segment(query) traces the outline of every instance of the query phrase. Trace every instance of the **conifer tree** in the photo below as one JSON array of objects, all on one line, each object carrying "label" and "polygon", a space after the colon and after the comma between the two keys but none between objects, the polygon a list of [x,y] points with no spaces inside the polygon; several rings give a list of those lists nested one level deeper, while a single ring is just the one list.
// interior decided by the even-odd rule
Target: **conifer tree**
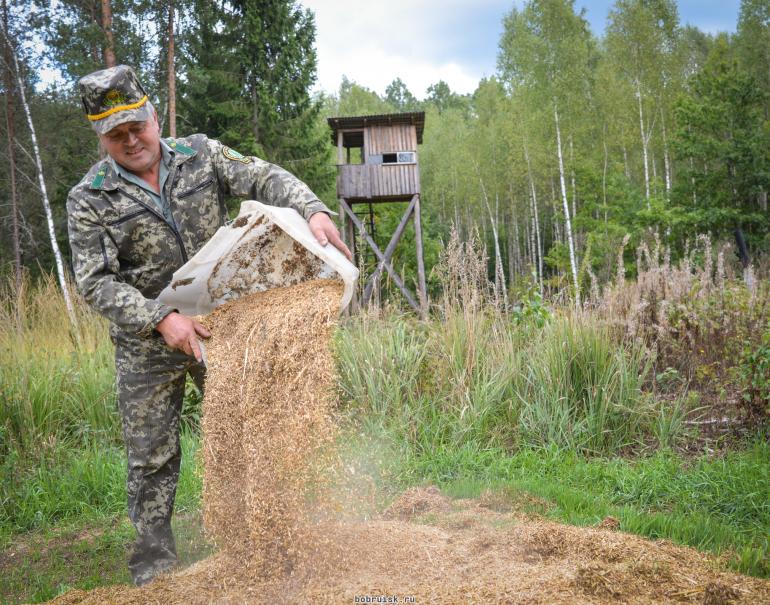
[{"label": "conifer tree", "polygon": [[[719,35],[704,67],[693,79],[690,93],[682,98],[676,109],[680,127],[677,133],[677,148],[681,156],[697,158],[679,184],[681,194],[678,201],[686,210],[685,228],[694,226],[698,231],[727,232],[739,226],[755,239],[768,231],[770,224],[767,213],[757,203],[757,193],[767,191],[770,184],[770,136],[764,125],[765,95],[752,76],[740,70],[732,47],[726,35]],[[693,189],[698,203],[691,202]]]},{"label": "conifer tree", "polygon": [[320,123],[321,100],[311,98],[310,89],[316,78],[315,26],[313,14],[290,0],[235,0],[233,4],[240,23],[242,35],[237,51],[243,67],[246,100],[250,109],[250,123],[256,152],[269,161],[282,165],[304,180],[315,190],[326,190],[334,180],[329,160],[328,131]]}]

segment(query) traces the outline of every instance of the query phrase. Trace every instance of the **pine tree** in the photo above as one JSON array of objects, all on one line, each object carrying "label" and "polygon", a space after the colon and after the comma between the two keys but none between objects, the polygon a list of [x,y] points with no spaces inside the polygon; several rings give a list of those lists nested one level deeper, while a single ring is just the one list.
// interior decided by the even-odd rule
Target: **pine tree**
[{"label": "pine tree", "polygon": [[250,121],[255,151],[266,159],[285,167],[307,182],[314,190],[326,190],[333,182],[327,131],[320,121],[321,101],[310,97],[310,89],[316,79],[315,25],[313,14],[308,10],[304,10],[291,0],[236,0],[233,5],[240,20],[242,36],[236,51],[244,68],[245,95],[251,112]]},{"label": "pine tree", "polygon": [[[49,57],[71,82],[93,71],[117,64],[129,64],[141,74],[145,71],[151,72],[152,58],[153,53],[148,52],[148,44],[143,38],[141,29],[136,20],[138,9],[131,0],[62,0],[49,7],[43,28],[44,37],[49,47]],[[143,79],[146,86],[152,90],[154,83]]]},{"label": "pine tree", "polygon": [[[680,156],[697,158],[679,185],[678,204],[686,210],[685,228],[724,233],[739,226],[753,236],[754,241],[767,232],[770,222],[768,215],[757,202],[757,194],[770,186],[770,136],[764,125],[765,94],[752,76],[740,70],[727,35],[719,35],[703,69],[692,79],[690,92],[677,105],[677,115],[680,126],[675,139]],[[697,203],[693,201],[693,189],[696,194]]]},{"label": "pine tree", "polygon": [[385,100],[393,106],[397,111],[402,112],[418,111],[420,108],[420,103],[416,98],[409,90],[404,82],[400,78],[396,78],[385,88]]},{"label": "pine tree", "polygon": [[250,107],[242,95],[245,70],[241,65],[237,46],[241,32],[238,25],[238,18],[219,3],[208,0],[192,0],[193,21],[188,33],[180,41],[180,58],[186,77],[179,87],[181,94],[178,110],[178,127],[181,134],[202,133],[214,137],[244,153],[256,153],[256,146],[251,129],[243,127],[250,122]]}]

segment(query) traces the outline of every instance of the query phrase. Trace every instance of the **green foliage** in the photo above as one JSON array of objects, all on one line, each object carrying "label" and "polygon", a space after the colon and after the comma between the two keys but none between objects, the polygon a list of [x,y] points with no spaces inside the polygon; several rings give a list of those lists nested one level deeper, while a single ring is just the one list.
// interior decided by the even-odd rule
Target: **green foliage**
[{"label": "green foliage", "polygon": [[527,356],[527,364],[517,381],[516,392],[520,407],[518,430],[524,443],[540,446],[555,445],[572,450],[602,452],[617,451],[642,439],[644,430],[649,421],[649,406],[642,394],[642,387],[646,371],[642,351],[634,348],[626,350],[617,346],[603,328],[590,322],[557,320],[538,335],[537,346],[531,346]]},{"label": "green foliage", "polygon": [[536,275],[533,275],[533,279],[524,290],[511,310],[511,314],[513,321],[517,324],[531,322],[538,328],[543,328],[553,315],[544,302],[536,281]]},{"label": "green foliage", "polygon": [[[72,82],[93,71],[104,68],[104,48],[108,45],[106,33],[102,27],[102,3],[98,0],[77,1],[73,0],[64,0],[56,4],[56,9],[42,13],[42,32],[48,45],[49,56],[56,66],[62,70]],[[117,63],[132,65],[141,72],[152,70],[148,55],[149,46],[143,38],[144,33],[135,20],[148,8],[126,0],[111,0],[113,44]]]},{"label": "green foliage", "polygon": [[679,181],[677,201],[687,216],[683,227],[720,234],[740,226],[753,238],[766,233],[770,224],[767,214],[760,211],[757,195],[770,188],[770,173],[767,168],[769,159],[770,131],[766,125],[765,105],[768,92],[759,88],[752,76],[740,69],[728,38],[723,35],[717,38],[702,70],[692,79],[690,92],[681,98],[676,109],[679,128],[676,134],[676,148],[683,157],[699,158],[686,169],[686,178]]},{"label": "green foliage", "polygon": [[405,483],[436,483],[454,497],[478,497],[482,491],[498,488],[515,500],[517,494],[530,494],[541,499],[541,505],[531,512],[576,525],[595,525],[608,515],[620,520],[620,530],[656,539],[667,539],[725,556],[734,570],[762,577],[769,577],[768,556],[770,552],[770,505],[766,497],[770,484],[770,448],[765,440],[758,439],[747,444],[746,450],[719,457],[683,458],[669,451],[662,451],[646,457],[629,460],[617,457],[587,458],[556,447],[532,449],[524,448],[512,454],[497,449],[463,448],[447,449],[420,456],[403,456],[400,476]]},{"label": "green foliage", "polygon": [[[0,537],[35,529],[48,528],[60,523],[77,519],[96,519],[124,514],[126,505],[126,460],[124,447],[98,442],[79,446],[50,439],[33,452],[13,449],[4,456],[0,465]],[[201,476],[198,457],[199,437],[185,431],[182,435],[182,467],[176,499],[176,512],[196,510],[200,507]]]},{"label": "green foliage", "polygon": [[203,2],[195,0],[193,34],[184,38],[185,62],[188,75],[181,104],[188,131],[205,133],[239,149],[242,153],[256,155],[286,168],[306,182],[320,195],[325,194],[333,182],[327,127],[320,120],[322,101],[309,96],[316,74],[315,25],[311,12],[285,0],[239,0],[230,4],[226,2]]},{"label": "green foliage", "polygon": [[749,415],[770,420],[770,322],[769,320],[758,342],[748,344],[742,352],[738,367],[738,371],[743,391],[742,397]]},{"label": "green foliage", "polygon": [[397,78],[386,87],[385,92],[385,101],[392,106],[395,110],[400,112],[417,111],[421,108],[421,105],[415,96],[409,90],[404,82],[399,78]]},{"label": "green foliage", "polygon": [[115,444],[120,442],[121,436],[115,400],[114,380],[114,363],[104,321],[82,305],[77,306],[81,329],[77,335],[71,332],[61,297],[53,278],[49,278],[38,288],[26,282],[20,292],[9,286],[0,295],[0,391],[3,401],[0,411],[0,454],[14,449],[33,450],[42,442],[65,440],[83,444],[95,441]]},{"label": "green foliage", "polygon": [[343,75],[336,99],[332,98],[328,99],[328,103],[326,111],[330,117],[368,115],[388,113],[393,112],[395,108],[386,100],[381,99],[375,92],[350,80]]}]

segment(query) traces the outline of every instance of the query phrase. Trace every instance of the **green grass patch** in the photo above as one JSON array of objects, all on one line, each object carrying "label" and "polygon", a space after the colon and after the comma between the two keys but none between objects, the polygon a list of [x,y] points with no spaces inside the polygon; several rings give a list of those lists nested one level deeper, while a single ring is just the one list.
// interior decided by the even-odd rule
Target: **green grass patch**
[{"label": "green grass patch", "polygon": [[[29,452],[23,457],[14,450],[0,462],[0,544],[4,544],[14,534],[47,528],[76,519],[84,523],[126,513],[126,457],[124,448],[94,442],[83,447],[74,448],[65,443],[41,449],[36,456]],[[182,434],[182,463],[176,501],[176,511],[183,513],[199,509],[202,477],[197,453],[200,441],[196,435],[185,430]]]}]

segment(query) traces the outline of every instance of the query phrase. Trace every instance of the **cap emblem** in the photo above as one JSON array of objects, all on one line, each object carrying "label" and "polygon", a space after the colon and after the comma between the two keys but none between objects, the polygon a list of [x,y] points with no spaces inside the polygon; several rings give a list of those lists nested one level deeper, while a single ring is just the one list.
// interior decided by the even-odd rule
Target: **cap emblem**
[{"label": "cap emblem", "polygon": [[111,89],[105,96],[104,100],[104,104],[108,107],[115,107],[115,106],[127,104],[127,100],[125,96],[121,91],[115,89]]}]

